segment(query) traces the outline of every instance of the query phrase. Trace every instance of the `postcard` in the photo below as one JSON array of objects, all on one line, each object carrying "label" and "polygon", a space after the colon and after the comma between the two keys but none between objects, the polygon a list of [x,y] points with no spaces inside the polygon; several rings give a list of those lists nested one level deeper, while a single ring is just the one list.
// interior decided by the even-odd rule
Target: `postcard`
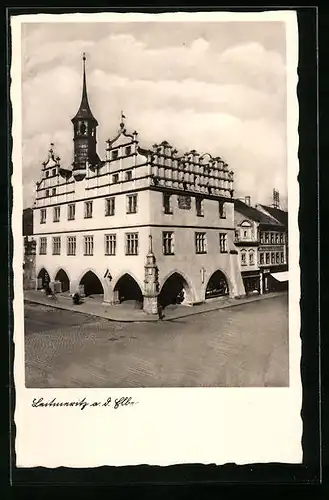
[{"label": "postcard", "polygon": [[136,465],[285,463],[302,463],[300,289],[298,209],[298,29],[295,11],[223,12],[33,14],[11,16],[11,78],[13,190],[12,228],[14,243],[14,316],[15,450],[18,467],[86,467]]}]

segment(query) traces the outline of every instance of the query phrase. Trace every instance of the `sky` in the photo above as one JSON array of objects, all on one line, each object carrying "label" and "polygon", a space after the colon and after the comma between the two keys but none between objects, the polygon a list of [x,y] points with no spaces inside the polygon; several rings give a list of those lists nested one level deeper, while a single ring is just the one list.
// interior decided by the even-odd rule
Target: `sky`
[{"label": "sky", "polygon": [[32,206],[35,192],[35,183],[40,179],[41,169],[51,142],[55,143],[55,152],[60,156],[62,166],[70,168],[73,160],[73,132],[71,119],[77,111],[81,100],[82,76],[82,52],[86,53],[87,86],[90,106],[99,124],[97,131],[98,153],[101,158],[105,157],[106,140],[116,135],[120,121],[120,110],[125,112],[127,130],[137,130],[140,143],[144,147],[166,140],[183,153],[192,149],[222,157],[234,172],[236,197],[251,196],[252,203],[271,203],[273,188],[279,190],[281,203],[284,209],[287,203],[286,138],[286,77],[285,28],[282,22],[165,22],[54,23],[27,23],[22,25],[22,88],[23,178],[24,207]]}]

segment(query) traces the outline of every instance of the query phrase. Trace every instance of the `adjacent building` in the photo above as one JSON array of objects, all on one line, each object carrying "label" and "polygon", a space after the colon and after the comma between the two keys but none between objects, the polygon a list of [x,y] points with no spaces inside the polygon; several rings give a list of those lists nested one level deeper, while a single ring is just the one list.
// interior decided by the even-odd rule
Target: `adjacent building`
[{"label": "adjacent building", "polygon": [[285,243],[286,249],[285,249],[287,260],[287,264],[288,266],[289,251],[288,228],[288,212],[284,210],[280,207],[280,196],[278,191],[273,190],[273,204],[269,205],[257,204],[256,208],[269,216],[273,218],[283,225],[285,229]]},{"label": "adjacent building", "polygon": [[286,288],[288,279],[287,272],[287,262],[286,229],[284,225],[273,217],[251,206],[251,202],[250,197],[246,197],[244,201],[236,199],[234,203],[235,217],[235,244],[238,250],[240,267],[244,285],[247,294],[254,293],[266,293],[272,291],[281,290]]},{"label": "adjacent building", "polygon": [[123,114],[116,135],[107,141],[105,156],[102,160],[97,153],[97,119],[93,116],[88,99],[84,56],[83,59],[82,99],[77,113],[72,120],[74,161],[71,167],[63,166],[53,144],[41,169],[41,177],[36,187],[36,196],[33,211],[33,230],[37,245],[36,265],[37,285],[40,289],[48,280],[57,290],[73,293],[78,290],[88,295],[100,294],[105,302],[114,304],[127,300],[138,301],[146,312],[155,313],[158,301],[164,305],[178,302],[192,305],[219,296],[239,297],[245,294],[235,242],[233,173],[224,160],[207,153],[201,154],[194,150],[181,154],[166,141],[146,147],[140,143],[137,131],[128,131]]}]

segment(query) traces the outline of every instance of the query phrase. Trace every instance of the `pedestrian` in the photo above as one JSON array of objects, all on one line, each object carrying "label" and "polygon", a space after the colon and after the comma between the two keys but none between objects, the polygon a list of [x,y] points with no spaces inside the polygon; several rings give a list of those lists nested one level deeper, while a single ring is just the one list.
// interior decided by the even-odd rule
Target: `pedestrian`
[{"label": "pedestrian", "polygon": [[162,304],[159,303],[158,306],[158,314],[159,320],[162,320],[164,316],[163,312],[163,308]]}]

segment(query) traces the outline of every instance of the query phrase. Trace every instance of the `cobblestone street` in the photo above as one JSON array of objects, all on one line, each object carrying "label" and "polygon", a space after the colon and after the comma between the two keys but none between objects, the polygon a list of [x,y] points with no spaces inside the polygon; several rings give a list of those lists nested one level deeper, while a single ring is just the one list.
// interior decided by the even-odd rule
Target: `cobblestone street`
[{"label": "cobblestone street", "polygon": [[288,386],[288,304],[287,293],[269,299],[204,313],[171,321],[151,323],[122,323],[40,305],[25,303],[25,329],[26,387],[60,388],[171,387],[220,386],[240,387]]}]

